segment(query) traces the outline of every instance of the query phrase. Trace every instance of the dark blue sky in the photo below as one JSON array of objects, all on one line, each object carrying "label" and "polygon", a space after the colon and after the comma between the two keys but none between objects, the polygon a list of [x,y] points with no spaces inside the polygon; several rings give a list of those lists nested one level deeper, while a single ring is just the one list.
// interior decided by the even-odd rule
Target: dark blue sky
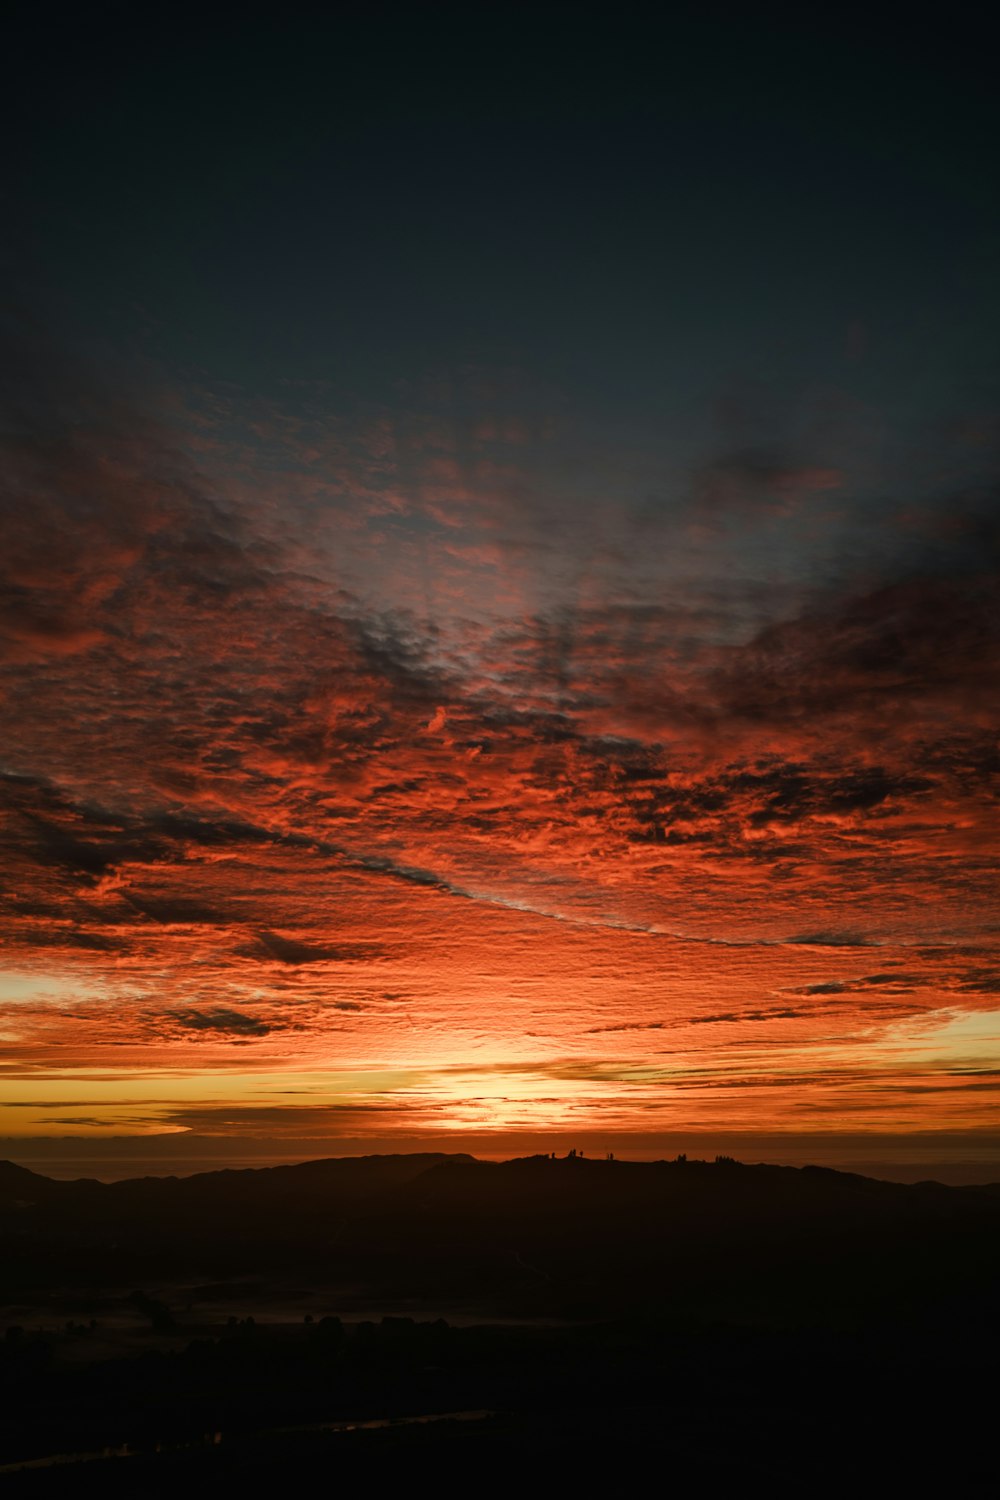
[{"label": "dark blue sky", "polygon": [[15,56],[21,87],[14,122],[24,180],[15,190],[15,229],[39,290],[71,320],[225,379],[268,390],[289,374],[382,395],[400,372],[499,360],[566,387],[583,403],[655,420],[665,403],[709,397],[726,381],[768,379],[787,392],[809,381],[842,380],[845,346],[871,366],[850,376],[861,391],[913,411],[942,410],[996,375],[998,225],[991,144],[995,125],[985,37],[964,21],[958,35],[915,24],[879,27],[867,14],[761,16],[700,6],[689,16],[624,5],[599,14],[567,7],[334,6],[323,19],[249,10],[241,27],[163,16],[160,28],[100,6],[63,28],[40,24]]}]

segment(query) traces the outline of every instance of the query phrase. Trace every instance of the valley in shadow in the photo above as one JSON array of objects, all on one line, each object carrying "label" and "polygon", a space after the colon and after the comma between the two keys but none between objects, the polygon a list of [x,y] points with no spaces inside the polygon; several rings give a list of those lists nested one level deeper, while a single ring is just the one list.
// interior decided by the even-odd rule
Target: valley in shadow
[{"label": "valley in shadow", "polygon": [[0,1252],[3,1264],[0,1473],[26,1493],[71,1486],[85,1473],[113,1492],[154,1494],[190,1481],[246,1483],[402,1475],[416,1462],[517,1471],[547,1461],[578,1472],[654,1459],[673,1474],[736,1476],[750,1467],[793,1480],[807,1468],[899,1476],[970,1472],[986,1464],[996,1393],[995,1354],[1000,1323],[1000,1188],[889,1183],[825,1169],[743,1165],[733,1160],[638,1162],[542,1156],[495,1164],[459,1155],[366,1157],[113,1183],[53,1181],[9,1163],[0,1165]]}]

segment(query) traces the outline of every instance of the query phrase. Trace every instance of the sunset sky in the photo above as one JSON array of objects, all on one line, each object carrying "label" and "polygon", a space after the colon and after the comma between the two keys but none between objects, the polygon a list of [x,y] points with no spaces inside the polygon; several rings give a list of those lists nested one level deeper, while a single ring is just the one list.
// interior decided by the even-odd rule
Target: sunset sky
[{"label": "sunset sky", "polygon": [[248,8],[240,32],[170,18],[140,34],[134,11],[96,6],[56,33],[49,15],[19,33],[6,137],[18,144],[7,187],[0,562],[0,1156],[100,1173],[431,1147],[490,1155],[574,1146],[638,1155],[735,1148],[746,1158],[969,1164],[1000,1176],[1000,911],[997,880],[1000,225],[990,53],[974,30],[869,34],[832,9],[825,20],[612,6],[593,22],[574,7],[333,6],[321,22]]}]

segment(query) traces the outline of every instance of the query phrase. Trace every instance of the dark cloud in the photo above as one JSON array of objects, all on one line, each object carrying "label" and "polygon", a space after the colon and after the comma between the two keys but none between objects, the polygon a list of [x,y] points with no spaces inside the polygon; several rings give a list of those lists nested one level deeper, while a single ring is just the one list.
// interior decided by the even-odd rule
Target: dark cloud
[{"label": "dark cloud", "polygon": [[[23,927],[20,931],[20,940],[30,947],[41,950],[66,948],[105,954],[122,953],[128,951],[128,940],[106,931],[94,931],[77,928],[71,925],[51,925],[44,927]],[[45,909],[45,914],[57,923],[62,915],[62,908],[57,904]],[[23,907],[18,903],[18,914],[22,913]]]},{"label": "dark cloud", "polygon": [[812,933],[793,934],[785,940],[792,944],[807,946],[838,948],[854,948],[870,946],[871,940],[861,933],[853,932],[820,931]]},{"label": "dark cloud", "polygon": [[265,1036],[272,1028],[259,1019],[226,1007],[218,1006],[207,1010],[179,1010],[173,1013],[178,1024],[186,1030],[229,1034],[240,1037]]},{"label": "dark cloud", "polygon": [[839,490],[844,482],[843,473],[831,466],[795,462],[778,453],[764,449],[751,449],[719,458],[701,470],[694,480],[694,504],[702,517],[729,513],[786,514],[801,504],[827,492]]},{"label": "dark cloud", "polygon": [[104,1128],[108,1122],[99,1115],[62,1115],[60,1116],[47,1116],[44,1123],[67,1126]]},{"label": "dark cloud", "polygon": [[[286,1136],[299,1138],[313,1134],[325,1137],[356,1132],[393,1135],[398,1127],[398,1115],[390,1101],[289,1105],[241,1105],[220,1101],[216,1104],[173,1110],[166,1118],[167,1123],[204,1135],[227,1135],[235,1131],[248,1135],[259,1135],[274,1141]],[[410,1122],[417,1130],[441,1124],[442,1111],[432,1106],[416,1106]]]},{"label": "dark cloud", "polygon": [[256,934],[261,947],[268,956],[284,964],[297,965],[321,962],[370,962],[384,956],[384,948],[373,942],[313,945],[271,932],[262,931]]},{"label": "dark cloud", "polygon": [[1000,994],[1000,972],[994,971],[977,971],[963,976],[959,983],[959,988],[965,991],[987,994]]},{"label": "dark cloud", "polygon": [[223,926],[233,922],[233,915],[214,904],[183,896],[152,897],[130,890],[123,898],[140,916],[165,925],[192,925]]},{"label": "dark cloud", "polygon": [[807,1008],[784,1006],[775,1006],[766,1008],[744,1009],[691,1017],[687,1024],[696,1025],[749,1022],[754,1023],[785,1019],[791,1019],[811,1013]]},{"label": "dark cloud", "polygon": [[665,1023],[661,1021],[643,1021],[588,1028],[587,1035],[594,1035],[632,1031],[659,1030],[663,1029]]},{"label": "dark cloud", "polygon": [[908,578],[844,602],[840,607],[768,626],[747,648],[734,653],[732,661],[716,671],[712,680],[720,711],[754,721],[793,719],[806,714],[836,714],[891,705],[898,714],[904,704],[911,713],[943,694],[958,708],[976,688],[994,678],[1000,656],[1000,618],[992,559],[984,559],[979,575],[958,579],[930,576]]}]

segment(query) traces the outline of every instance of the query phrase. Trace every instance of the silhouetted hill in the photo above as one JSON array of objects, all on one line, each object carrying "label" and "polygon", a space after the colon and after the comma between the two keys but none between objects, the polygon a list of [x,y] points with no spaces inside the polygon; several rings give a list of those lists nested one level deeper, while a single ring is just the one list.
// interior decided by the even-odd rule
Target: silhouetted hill
[{"label": "silhouetted hill", "polygon": [[[585,1466],[600,1451],[620,1469],[622,1454],[737,1478],[749,1451],[761,1470],[800,1478],[832,1450],[853,1474],[856,1462],[837,1434],[881,1446],[887,1473],[925,1478],[925,1456],[892,1440],[924,1408],[968,1444],[989,1429],[1000,1306],[1000,1195],[993,1189],[894,1184],[828,1170],[685,1161],[642,1163],[539,1157],[492,1164],[463,1156],[427,1155],[337,1159],[284,1167],[116,1182],[54,1182],[10,1163],[0,1163],[0,1255],[8,1330],[0,1342],[0,1401],[8,1420],[0,1442],[0,1464],[125,1444],[147,1457],[96,1463],[95,1474],[134,1493],[175,1492],[177,1482],[328,1482],[331,1475],[370,1479],[368,1464],[422,1455],[430,1462],[495,1464],[513,1455],[525,1474],[541,1459]],[[424,1436],[394,1424],[459,1413]],[[42,1471],[75,1492],[81,1464]],[[361,1421],[376,1424],[365,1443],[342,1431]]]},{"label": "silhouetted hill", "polygon": [[61,1259],[66,1259],[65,1274],[73,1276],[72,1255],[85,1279],[100,1275],[102,1264],[111,1276],[127,1271],[128,1256],[139,1257],[135,1267],[170,1274],[209,1256],[225,1269],[241,1270],[285,1256],[318,1252],[371,1200],[389,1201],[407,1182],[446,1160],[439,1153],[318,1160],[292,1166],[212,1172],[185,1177],[148,1177],[105,1184],[94,1180],[54,1181],[10,1163],[0,1164],[0,1243],[38,1279],[47,1262],[54,1275]]},{"label": "silhouetted hill", "polygon": [[8,1163],[0,1169],[0,1239],[14,1282],[36,1287],[55,1280],[95,1283],[208,1272],[222,1276],[264,1271],[364,1285],[372,1295],[435,1299],[470,1298],[509,1313],[616,1314],[636,1305],[733,1309],[756,1300],[812,1316],[817,1308],[903,1307],[976,1288],[981,1299],[995,1296],[993,1271],[1000,1249],[1000,1195],[985,1189],[889,1183],[831,1170],[688,1161],[634,1162],[538,1157],[500,1163],[430,1154],[336,1159],[289,1166],[115,1182],[55,1182]]},{"label": "silhouetted hill", "polygon": [[[228,1169],[181,1177],[142,1177],[105,1184],[94,1179],[55,1181],[8,1161],[0,1162],[0,1212],[16,1204],[32,1208],[53,1202],[65,1207],[85,1203],[100,1214],[121,1215],[130,1210],[150,1210],[154,1213],[193,1209],[227,1212],[236,1207],[257,1209],[352,1200],[406,1181],[449,1159],[437,1153],[311,1160],[297,1165],[250,1169]],[[470,1157],[459,1155],[453,1160],[472,1161]]]}]

